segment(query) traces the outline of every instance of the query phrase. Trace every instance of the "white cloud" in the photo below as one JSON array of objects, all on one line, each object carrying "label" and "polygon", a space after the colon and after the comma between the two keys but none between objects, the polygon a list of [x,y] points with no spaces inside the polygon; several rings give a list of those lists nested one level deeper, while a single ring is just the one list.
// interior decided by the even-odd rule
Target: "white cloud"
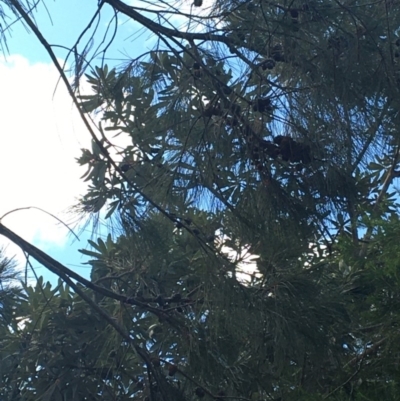
[{"label": "white cloud", "polygon": [[[10,55],[5,59],[0,57],[0,85],[1,89],[0,106],[1,113],[0,138],[0,173],[1,179],[0,216],[17,208],[32,206],[38,207],[62,218],[62,212],[76,202],[76,198],[84,192],[86,185],[79,179],[85,169],[79,167],[74,159],[80,155],[80,148],[90,146],[90,137],[83,125],[62,82],[56,87],[59,76],[53,64],[40,63],[30,64],[28,60],[18,55]],[[65,243],[67,230],[49,216],[34,209],[15,212],[5,217],[1,222],[30,242],[52,244],[60,247]],[[11,244],[6,251],[8,256],[19,252]],[[0,245],[9,243],[0,237]]]},{"label": "white cloud", "polygon": [[262,277],[260,273],[257,266],[257,260],[261,256],[252,254],[249,246],[242,246],[240,251],[233,249],[225,244],[230,238],[224,234],[223,236],[219,229],[216,234],[221,246],[221,252],[226,255],[231,262],[236,264],[236,278],[243,283],[249,283],[253,276],[258,278]]}]

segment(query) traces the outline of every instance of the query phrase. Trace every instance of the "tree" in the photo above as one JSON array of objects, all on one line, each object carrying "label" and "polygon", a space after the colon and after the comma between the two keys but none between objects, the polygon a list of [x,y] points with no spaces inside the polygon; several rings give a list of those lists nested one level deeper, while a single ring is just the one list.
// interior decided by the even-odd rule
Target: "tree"
[{"label": "tree", "polygon": [[19,278],[16,269],[16,264],[14,260],[4,256],[4,249],[0,249],[0,333],[1,337],[0,346],[0,357],[2,362],[0,368],[0,394],[3,398],[7,394],[16,394],[17,390],[17,384],[14,377],[10,374],[18,358],[18,351],[23,343],[22,341],[17,343],[11,341],[11,332],[15,333],[19,331],[21,321],[20,319],[26,311],[25,297],[18,285]]},{"label": "tree", "polygon": [[[394,181],[398,176],[398,65],[400,41],[397,37],[399,11],[394,2],[336,1],[281,2],[216,2],[207,16],[187,17],[194,30],[179,30],[153,21],[138,9],[118,0],[100,2],[136,21],[159,37],[158,47],[142,57],[119,66],[90,66],[87,45],[76,60],[76,88],[70,90],[84,117],[93,112],[102,113],[98,135],[92,131],[93,147],[84,150],[78,162],[88,168],[85,178],[91,185],[76,209],[85,217],[106,213],[115,234],[90,243],[92,277],[86,281],[0,225],[0,231],[64,280],[54,290],[39,280],[36,289],[24,288],[32,306],[23,331],[31,340],[16,369],[22,399],[140,399],[159,400],[213,398],[219,401],[230,398],[251,400],[398,399],[398,301],[397,256],[398,210]],[[57,64],[53,51],[17,1],[9,1],[44,44]],[[79,79],[84,73],[94,92],[83,95],[79,93]],[[112,134],[125,135],[132,144],[119,149]],[[256,255],[256,267],[243,268],[243,254]],[[172,11],[153,8],[146,15],[168,16]],[[14,332],[13,345],[22,340]],[[72,51],[78,55],[79,40]]]}]

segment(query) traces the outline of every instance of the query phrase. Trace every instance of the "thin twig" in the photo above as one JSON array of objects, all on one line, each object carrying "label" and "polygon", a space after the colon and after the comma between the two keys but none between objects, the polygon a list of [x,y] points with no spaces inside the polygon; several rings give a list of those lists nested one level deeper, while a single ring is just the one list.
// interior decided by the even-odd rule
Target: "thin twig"
[{"label": "thin twig", "polygon": [[0,223],[3,219],[3,218],[10,214],[15,212],[18,211],[29,209],[36,209],[45,213],[49,215],[58,221],[68,229],[75,237],[79,242],[80,240],[78,236],[77,236],[71,228],[70,229],[66,223],[65,223],[59,218],[51,213],[44,210],[38,207],[33,206],[29,206],[27,207],[23,207],[14,209],[6,213],[2,216],[0,218]]}]

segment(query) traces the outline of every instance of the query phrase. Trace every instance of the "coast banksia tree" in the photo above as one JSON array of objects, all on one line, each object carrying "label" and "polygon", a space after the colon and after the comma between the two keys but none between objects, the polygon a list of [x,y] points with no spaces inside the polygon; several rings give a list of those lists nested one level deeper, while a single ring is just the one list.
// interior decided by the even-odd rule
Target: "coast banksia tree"
[{"label": "coast banksia tree", "polygon": [[[111,7],[118,15],[140,24],[157,38],[156,46],[149,52],[118,65],[91,60],[90,46],[73,48],[76,63],[74,93],[84,116],[97,114],[101,121],[90,150],[85,148],[77,161],[88,169],[84,177],[91,184],[75,210],[86,218],[107,218],[112,231],[106,238],[90,241],[91,249],[81,251],[91,258],[91,281],[87,282],[65,270],[34,248],[31,254],[61,277],[55,290],[39,281],[35,289],[26,286],[27,322],[5,338],[2,359],[16,358],[13,367],[2,373],[4,397],[26,400],[49,399],[166,401],[208,399],[266,400],[394,400],[399,398],[399,325],[398,234],[400,230],[396,188],[399,158],[400,41],[399,36],[400,6],[394,1],[282,1],[219,1],[193,9],[182,4],[153,3],[145,13],[142,4],[108,0],[99,3],[100,12]],[[11,0],[14,10],[29,22],[29,16]],[[82,82],[90,83],[91,93],[80,93]],[[15,353],[23,338],[27,345],[15,358]],[[159,23],[178,11],[179,19]],[[111,41],[106,48],[119,45]]]}]

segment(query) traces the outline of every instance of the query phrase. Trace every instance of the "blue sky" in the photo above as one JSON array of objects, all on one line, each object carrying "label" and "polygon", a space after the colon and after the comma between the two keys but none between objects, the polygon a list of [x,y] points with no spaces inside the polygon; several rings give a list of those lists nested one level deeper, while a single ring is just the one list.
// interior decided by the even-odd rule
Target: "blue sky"
[{"label": "blue sky", "polygon": [[[0,170],[2,174],[2,185],[7,194],[0,204],[0,216],[16,208],[35,206],[52,213],[73,226],[77,219],[65,212],[85,190],[81,178],[85,170],[78,168],[74,159],[80,155],[80,148],[89,146],[89,135],[82,125],[64,88],[60,84],[54,96],[57,80],[57,75],[45,50],[34,35],[18,22],[11,26],[7,34],[8,52],[0,64],[0,84],[3,94],[0,107],[6,117],[2,124],[2,146],[0,150]],[[79,253],[78,249],[87,247],[87,240],[91,234],[89,230],[80,235],[80,242],[76,241],[56,220],[37,210],[29,209],[15,212],[5,217],[2,223],[70,268],[87,277],[91,271],[88,265],[81,265],[88,259]],[[45,8],[41,2],[33,16],[49,44],[70,47],[93,16],[98,1],[64,0],[48,1]],[[121,17],[115,42],[107,53],[109,65],[117,64],[128,55],[134,57],[145,51],[145,39],[133,42],[130,38],[139,26]],[[113,15],[110,7],[104,7],[95,42],[106,32],[107,26]],[[23,267],[24,257],[13,245],[2,239],[0,243],[7,247],[6,256],[17,255],[17,261]],[[52,274],[32,260],[38,275],[43,275],[46,280],[57,281]],[[57,56],[63,61],[68,51],[54,47]],[[12,174],[7,173],[11,164]]]},{"label": "blue sky", "polygon": [[[42,33],[51,45],[60,45],[69,48],[74,44],[79,35],[88,24],[97,9],[97,1],[93,0],[89,1],[75,0],[57,0],[53,1],[46,1],[46,9],[43,2],[39,3],[37,11],[33,13],[36,22]],[[12,25],[9,31],[8,40],[9,49],[11,54],[20,54],[27,58],[31,63],[49,61],[46,52],[35,37],[33,33],[29,33],[21,23],[17,23]],[[108,52],[109,56],[116,60],[122,58],[121,50],[133,55],[137,55],[141,53],[143,49],[142,45],[144,41],[138,41],[133,45],[128,37],[135,32],[137,25],[132,22],[128,24],[124,23],[127,19],[123,16],[120,16],[118,33],[116,38],[117,46],[111,46]],[[109,22],[114,17],[110,7],[106,6],[101,10],[101,18],[96,37],[97,41],[105,33]],[[67,51],[55,48],[54,49],[59,57],[65,57]],[[86,43],[84,38],[81,43]]]}]

